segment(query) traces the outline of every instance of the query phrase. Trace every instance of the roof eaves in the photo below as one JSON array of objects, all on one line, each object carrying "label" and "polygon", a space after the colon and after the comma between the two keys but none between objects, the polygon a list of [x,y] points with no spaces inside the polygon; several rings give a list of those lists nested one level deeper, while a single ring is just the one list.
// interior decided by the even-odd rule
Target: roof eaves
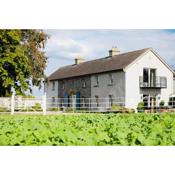
[{"label": "roof eaves", "polygon": [[85,74],[74,76],[65,77],[61,78],[57,78],[49,79],[49,81],[53,81],[67,79],[75,78],[80,77],[91,76],[92,75],[101,74],[109,72],[114,72],[123,71],[123,69],[114,69],[116,70],[111,70],[107,71],[99,72],[89,74]]},{"label": "roof eaves", "polygon": [[125,72],[128,68],[129,67],[133,64],[145,54],[153,48],[145,48],[143,53],[142,53],[133,61],[124,67],[123,69]]}]

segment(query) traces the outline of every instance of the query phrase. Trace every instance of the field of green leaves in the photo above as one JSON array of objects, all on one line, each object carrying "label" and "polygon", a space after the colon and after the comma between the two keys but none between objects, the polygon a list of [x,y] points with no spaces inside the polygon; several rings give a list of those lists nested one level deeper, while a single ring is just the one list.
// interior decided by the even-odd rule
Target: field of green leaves
[{"label": "field of green leaves", "polygon": [[175,114],[95,114],[57,115],[43,116],[37,115],[33,116],[29,115],[16,115],[12,116],[2,114],[4,115],[0,115],[0,145],[68,145],[87,145],[91,146],[98,145],[175,145]]}]

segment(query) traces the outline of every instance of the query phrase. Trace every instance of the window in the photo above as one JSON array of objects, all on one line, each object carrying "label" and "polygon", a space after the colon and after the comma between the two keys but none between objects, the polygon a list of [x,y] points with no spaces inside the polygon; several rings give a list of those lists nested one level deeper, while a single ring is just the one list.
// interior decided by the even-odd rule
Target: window
[{"label": "window", "polygon": [[54,92],[55,88],[55,81],[53,81],[52,84],[52,89]]},{"label": "window", "polygon": [[96,106],[98,109],[99,105],[99,96],[95,96]]},{"label": "window", "polygon": [[65,85],[63,81],[62,83],[62,89],[66,88],[65,87]]},{"label": "window", "polygon": [[55,105],[55,97],[52,97],[52,105]]},{"label": "window", "polygon": [[74,80],[73,80],[69,82],[71,83],[70,84],[71,88],[75,87],[74,86]]},{"label": "window", "polygon": [[85,99],[84,95],[81,99],[81,102],[82,108],[85,108]]},{"label": "window", "polygon": [[107,85],[113,85],[113,74],[109,74],[109,84]]},{"label": "window", "polygon": [[97,74],[95,77],[95,85],[93,86],[98,87],[99,85],[99,79]]},{"label": "window", "polygon": [[149,107],[149,95],[145,94],[143,94],[143,100],[144,106],[145,108]]},{"label": "window", "polygon": [[113,99],[112,95],[109,95],[109,108],[111,108],[113,104]]},{"label": "window", "polygon": [[143,71],[143,80],[144,86],[149,86],[153,87],[156,86],[156,69],[152,68],[144,68]]},{"label": "window", "polygon": [[144,83],[148,83],[149,81],[149,69],[148,68],[144,68],[143,71],[143,81]]},{"label": "window", "polygon": [[150,80],[150,83],[152,87],[155,87],[156,85],[156,69],[150,69],[150,78],[149,76]]},{"label": "window", "polygon": [[82,80],[82,87],[85,88],[86,86],[86,82],[83,78]]}]

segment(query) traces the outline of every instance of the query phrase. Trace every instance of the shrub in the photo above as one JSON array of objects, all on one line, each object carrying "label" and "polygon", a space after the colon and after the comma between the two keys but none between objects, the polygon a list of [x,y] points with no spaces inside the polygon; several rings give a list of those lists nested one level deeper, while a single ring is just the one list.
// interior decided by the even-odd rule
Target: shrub
[{"label": "shrub", "polygon": [[165,103],[163,100],[161,101],[160,101],[159,105],[160,107],[164,107]]},{"label": "shrub", "polygon": [[133,113],[136,111],[134,109],[126,108],[126,107],[114,104],[113,104],[111,108],[111,110],[115,112],[128,113]]},{"label": "shrub", "polygon": [[8,112],[9,110],[5,107],[0,107],[0,112]]},{"label": "shrub", "polygon": [[66,108],[65,108],[64,112],[74,112],[74,109],[70,107]]},{"label": "shrub", "polygon": [[135,113],[135,110],[134,109],[126,108],[126,112],[129,113]]},{"label": "shrub", "polygon": [[114,104],[113,104],[111,108],[112,111],[120,111],[124,109],[124,107]]},{"label": "shrub", "polygon": [[144,103],[145,102],[139,102],[137,106],[138,113],[139,112],[143,112],[145,108]]},{"label": "shrub", "polygon": [[[24,112],[33,112],[37,111],[36,109],[32,108],[24,108],[17,111]],[[37,110],[39,111],[41,111],[41,110]]]},{"label": "shrub", "polygon": [[41,105],[40,103],[35,103],[34,107],[33,105],[32,108],[33,109],[36,111],[41,111],[42,110]]},{"label": "shrub", "polygon": [[47,110],[52,111],[60,111],[60,109],[58,108],[50,108]]},{"label": "shrub", "polygon": [[21,97],[26,98],[35,99],[35,96],[34,96],[30,94],[28,95],[24,95]]}]

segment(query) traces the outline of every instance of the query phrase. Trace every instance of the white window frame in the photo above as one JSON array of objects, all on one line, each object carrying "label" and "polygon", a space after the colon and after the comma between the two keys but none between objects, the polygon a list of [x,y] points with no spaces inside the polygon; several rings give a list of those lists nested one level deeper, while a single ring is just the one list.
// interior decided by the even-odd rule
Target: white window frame
[{"label": "white window frame", "polygon": [[95,75],[95,83],[94,87],[99,87],[99,76],[97,75]]},{"label": "white window frame", "polygon": [[65,89],[65,84],[66,83],[62,82],[62,89]]},{"label": "white window frame", "polygon": [[99,106],[99,96],[97,95],[95,95],[95,100],[97,109]]},{"label": "white window frame", "polygon": [[113,78],[113,74],[112,73],[108,74],[109,76],[109,84],[107,85],[113,85],[114,81]]},{"label": "white window frame", "polygon": [[52,91],[55,91],[55,81],[52,81]]},{"label": "white window frame", "polygon": [[86,86],[86,82],[83,78],[82,80],[82,87],[85,88]]},{"label": "white window frame", "polygon": [[82,97],[81,100],[81,104],[82,108],[85,108],[86,107],[85,102],[85,97]]},{"label": "white window frame", "polygon": [[55,105],[56,99],[55,101],[55,97],[52,97],[52,105]]},{"label": "white window frame", "polygon": [[110,93],[108,97],[109,101],[109,108],[112,108],[113,102],[113,95],[111,94]]}]

